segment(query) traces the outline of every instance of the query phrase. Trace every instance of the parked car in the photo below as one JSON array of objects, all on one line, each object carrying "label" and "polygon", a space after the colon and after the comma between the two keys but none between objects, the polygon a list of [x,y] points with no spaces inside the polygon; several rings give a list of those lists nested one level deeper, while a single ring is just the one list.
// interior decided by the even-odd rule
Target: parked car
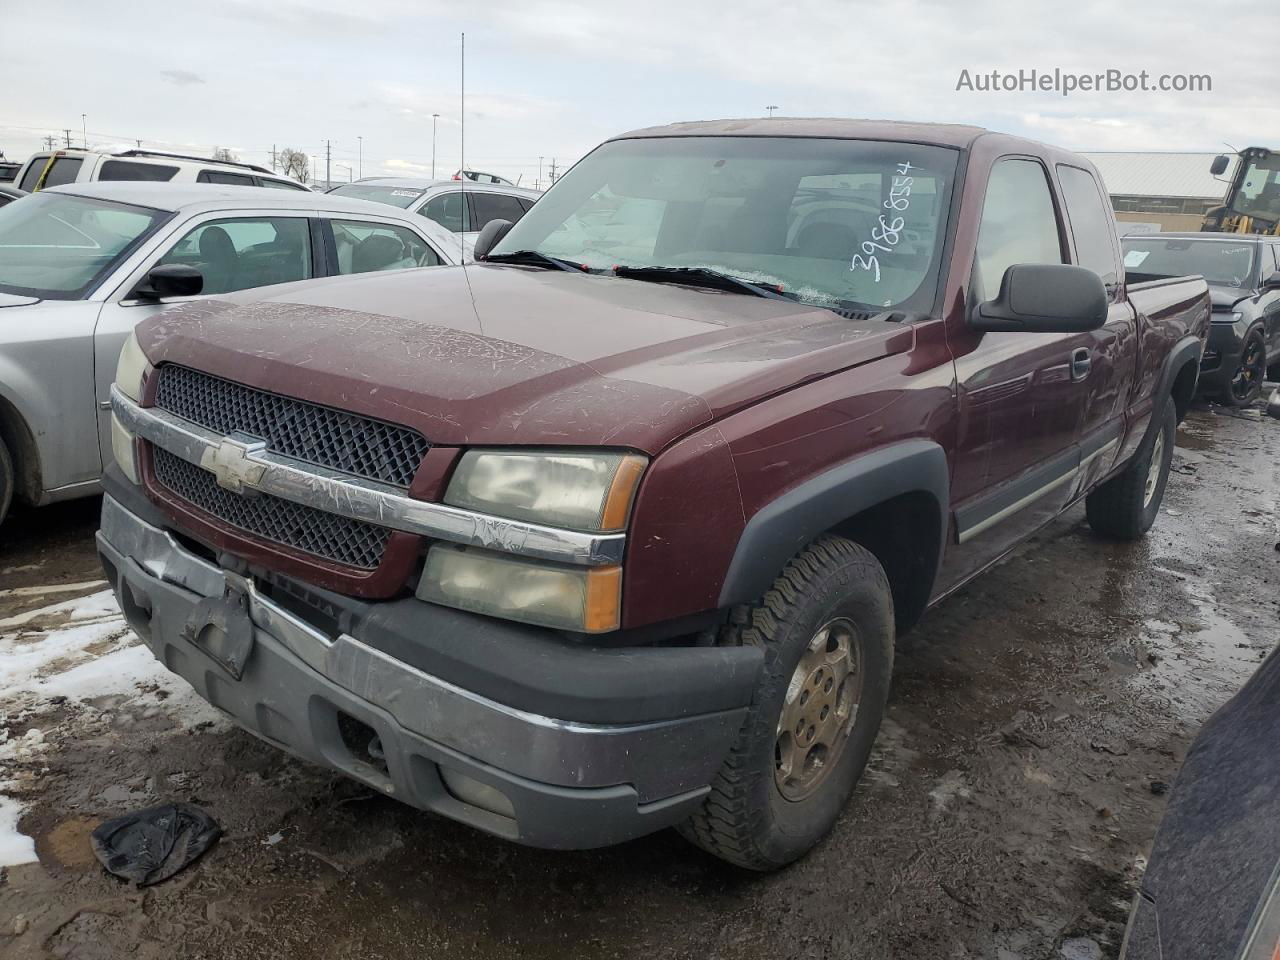
[{"label": "parked car", "polygon": [[0,184],[0,207],[1,207],[17,199],[27,196],[26,192],[11,186]]},{"label": "parked car", "polygon": [[[611,139],[573,167],[517,224],[487,224],[472,268],[339,280],[169,311],[142,324],[122,353],[112,394],[116,463],[108,472],[98,549],[127,618],[165,664],[240,723],[270,741],[409,803],[524,843],[559,848],[606,845],[672,825],[715,855],[752,869],[776,869],[806,852],[828,832],[864,770],[886,705],[896,633],[1077,501],[1102,536],[1138,539],[1157,518],[1178,424],[1194,392],[1211,303],[1203,278],[1128,282],[1110,207],[1093,165],[1075,154],[968,126],[775,119],[676,124]],[[561,229],[613,205],[625,209],[626,259],[607,236]],[[814,195],[827,187],[843,220],[821,215]],[[878,199],[870,209],[848,202],[849,181]]]},{"label": "parked car", "polygon": [[1146,279],[1200,273],[1208,280],[1213,304],[1212,323],[1201,370],[1201,390],[1228,405],[1242,408],[1258,400],[1270,366],[1272,379],[1280,379],[1280,237],[1197,232],[1127,236],[1122,239],[1127,271]]},{"label": "parked car", "polygon": [[38,505],[95,493],[104,460],[111,460],[109,388],[122,343],[137,322],[176,301],[319,277],[457,262],[457,239],[430,222],[375,204],[314,194],[254,191],[222,186],[101,183],[49,188],[0,210],[0,482],[0,521],[14,497]]},{"label": "parked car", "polygon": [[513,182],[508,179],[495,174],[472,170],[462,170],[460,169],[453,174],[452,179],[456,181],[461,179],[465,176],[468,180],[480,183],[496,184],[512,186],[517,186]]},{"label": "parked car", "polygon": [[9,183],[14,181],[22,164],[16,162],[0,159],[0,184]]},{"label": "parked car", "polygon": [[228,186],[254,186],[306,192],[311,190],[305,185],[256,165],[138,149],[107,153],[74,149],[35,153],[23,164],[14,182],[29,193],[57,185],[100,181],[122,181],[204,183]]},{"label": "parked car", "polygon": [[541,195],[537,192],[512,186],[481,183],[463,186],[456,180],[432,180],[390,177],[372,177],[334,187],[329,193],[390,204],[423,216],[472,241],[483,224],[496,219],[519,220]]},{"label": "parked car", "polygon": [[1280,651],[1279,647],[1270,654],[1247,684],[1205,724],[1186,758],[1171,795],[1168,810],[1160,826],[1127,929],[1120,960],[1273,960],[1280,955],[1280,760]]}]

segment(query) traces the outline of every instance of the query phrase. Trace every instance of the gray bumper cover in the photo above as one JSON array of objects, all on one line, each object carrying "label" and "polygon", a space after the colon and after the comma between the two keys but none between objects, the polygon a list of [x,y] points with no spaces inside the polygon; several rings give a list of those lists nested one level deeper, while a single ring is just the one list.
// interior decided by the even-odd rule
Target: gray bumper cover
[{"label": "gray bumper cover", "polygon": [[[330,637],[256,591],[252,583],[183,549],[167,531],[146,523],[109,496],[104,501],[98,548],[129,622],[166,667],[189,682],[199,694],[251,732],[305,759],[335,768],[397,799],[527,844],[561,848],[588,848],[621,841],[679,822],[698,806],[740,727],[746,710],[730,710],[644,724],[593,725],[559,720],[500,704],[405,664],[347,634]],[[252,624],[253,646],[238,680],[189,638],[188,623],[199,602],[231,593],[243,596]],[[377,733],[385,756],[385,769],[350,748],[340,729],[344,714]],[[459,798],[476,798],[475,791],[448,789],[460,776],[497,792],[505,801],[486,809]],[[424,629],[429,629],[431,605],[424,604]]]}]

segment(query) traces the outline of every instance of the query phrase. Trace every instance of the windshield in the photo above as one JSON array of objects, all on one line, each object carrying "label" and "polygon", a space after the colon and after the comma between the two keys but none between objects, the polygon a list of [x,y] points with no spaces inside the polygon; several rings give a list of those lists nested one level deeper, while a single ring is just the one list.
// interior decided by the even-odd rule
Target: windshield
[{"label": "windshield", "polygon": [[1280,153],[1270,153],[1263,157],[1249,160],[1232,208],[1238,213],[1271,221],[1280,220]]},{"label": "windshield", "polygon": [[1168,238],[1164,239],[1131,236],[1122,238],[1126,274],[1153,278],[1203,275],[1208,284],[1238,288],[1250,288],[1256,244],[1249,242]]},{"label": "windshield", "polygon": [[531,250],[606,271],[617,265],[699,267],[781,287],[783,294],[815,305],[881,309],[891,307],[928,309],[933,303],[957,156],[953,150],[905,143],[807,138],[715,137],[672,137],[608,142],[579,162],[516,224],[496,248],[493,255]]},{"label": "windshield", "polygon": [[52,299],[78,299],[92,290],[98,281],[133,251],[170,214],[142,207],[61,194],[41,192],[0,208],[0,292]]},{"label": "windshield", "polygon": [[379,202],[406,209],[426,191],[422,189],[411,187],[356,183],[339,186],[330,191],[331,194]]}]

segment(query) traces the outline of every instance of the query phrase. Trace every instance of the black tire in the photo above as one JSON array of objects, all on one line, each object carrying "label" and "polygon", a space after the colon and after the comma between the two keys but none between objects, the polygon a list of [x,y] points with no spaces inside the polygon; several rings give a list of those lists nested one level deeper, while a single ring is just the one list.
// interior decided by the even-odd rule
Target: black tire
[{"label": "black tire", "polygon": [[[764,649],[764,664],[746,721],[700,812],[679,828],[683,836],[712,854],[741,867],[762,871],[778,869],[804,855],[827,835],[851,795],[867,763],[884,711],[890,686],[895,629],[892,594],[882,566],[867,549],[842,537],[823,536],[792,559],[760,601],[734,611],[735,625],[725,629],[721,643],[755,645]],[[838,727],[848,731],[830,764],[802,764],[808,772],[824,767],[808,796],[789,800],[777,778],[781,720],[794,673],[825,625],[840,623],[852,650],[856,645],[860,693],[850,693],[849,722]],[[827,640],[814,650],[831,650]]]},{"label": "black tire", "polygon": [[1240,358],[1234,369],[1224,376],[1218,398],[1222,404],[1236,408],[1245,408],[1250,406],[1259,398],[1266,375],[1265,346],[1265,336],[1261,326],[1255,326],[1248,331],[1243,339]]},{"label": "black tire", "polygon": [[[1137,540],[1150,529],[1158,513],[1168,478],[1176,436],[1177,420],[1175,404],[1172,399],[1166,399],[1158,421],[1158,429],[1152,430],[1123,472],[1105,483],[1086,497],[1086,515],[1092,529],[1100,535],[1121,540]],[[1148,498],[1147,483],[1155,456],[1159,457],[1154,486]]]},{"label": "black tire", "polygon": [[12,502],[15,488],[15,476],[13,462],[8,450],[2,439],[0,439],[0,525],[4,522]]}]

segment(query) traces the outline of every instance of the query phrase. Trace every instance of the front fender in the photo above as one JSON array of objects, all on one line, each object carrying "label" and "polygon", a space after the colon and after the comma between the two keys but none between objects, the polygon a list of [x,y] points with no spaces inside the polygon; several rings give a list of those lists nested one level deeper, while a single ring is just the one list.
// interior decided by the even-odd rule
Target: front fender
[{"label": "front fender", "polygon": [[761,509],[748,521],[740,537],[720,594],[720,607],[752,601],[764,593],[788,561],[806,545],[825,532],[871,508],[905,494],[924,493],[937,513],[938,553],[932,568],[935,577],[946,538],[950,472],[945,452],[937,442],[925,439],[910,439],[872,450],[831,468],[794,487]]}]

